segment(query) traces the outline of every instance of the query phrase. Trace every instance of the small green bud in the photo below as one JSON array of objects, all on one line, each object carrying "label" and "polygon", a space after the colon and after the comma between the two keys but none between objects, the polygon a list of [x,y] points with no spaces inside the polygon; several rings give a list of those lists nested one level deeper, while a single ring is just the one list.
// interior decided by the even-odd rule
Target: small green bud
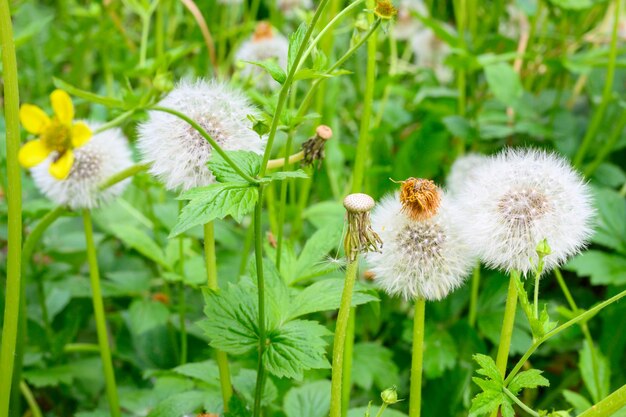
[{"label": "small green bud", "polygon": [[159,91],[163,92],[167,92],[171,91],[174,87],[173,77],[172,73],[166,72],[168,73],[161,73],[157,74],[153,80],[153,86]]},{"label": "small green bud", "polygon": [[397,403],[399,400],[398,401],[397,391],[395,386],[392,387],[385,390],[381,393],[381,398],[384,403],[389,405]]},{"label": "small green bud", "polygon": [[536,247],[536,251],[539,257],[543,258],[551,254],[551,249],[546,239],[544,237],[544,239],[540,241],[538,245]]}]

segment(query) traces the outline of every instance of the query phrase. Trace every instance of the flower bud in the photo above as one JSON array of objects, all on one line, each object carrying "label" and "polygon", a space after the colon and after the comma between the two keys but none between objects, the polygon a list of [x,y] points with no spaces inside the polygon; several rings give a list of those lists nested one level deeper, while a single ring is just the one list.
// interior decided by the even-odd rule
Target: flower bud
[{"label": "flower bud", "polygon": [[543,258],[551,254],[551,249],[547,241],[548,240],[544,238],[544,239],[540,241],[536,248],[537,255],[541,258]]},{"label": "flower bud", "polygon": [[395,386],[392,387],[385,390],[381,393],[381,398],[384,403],[388,405],[391,405],[396,403],[400,400],[398,400],[397,391]]}]

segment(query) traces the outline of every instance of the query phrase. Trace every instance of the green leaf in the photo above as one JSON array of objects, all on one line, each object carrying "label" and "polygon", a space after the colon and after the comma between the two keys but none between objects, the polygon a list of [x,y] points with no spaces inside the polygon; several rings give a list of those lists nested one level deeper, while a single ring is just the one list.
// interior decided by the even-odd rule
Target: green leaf
[{"label": "green leaf", "polygon": [[127,246],[134,249],[147,258],[168,269],[171,269],[171,265],[167,263],[165,254],[159,245],[144,231],[136,227],[123,223],[119,223],[117,224],[110,224],[108,227],[115,236],[119,239]]},{"label": "green leaf", "polygon": [[[294,319],[307,314],[317,312],[337,309],[340,305],[342,292],[344,284],[344,279],[326,279],[317,282],[307,287],[296,295],[290,302],[289,318]],[[378,298],[369,290],[361,285],[357,285],[354,292],[351,305],[355,306],[378,300]]]},{"label": "green leaf", "polygon": [[483,414],[490,413],[493,411],[505,401],[504,395],[502,392],[489,390],[478,394],[472,399],[470,410],[470,416]]},{"label": "green leaf", "polygon": [[150,300],[134,300],[129,309],[129,315],[130,327],[133,332],[138,335],[153,329],[156,327],[164,325],[169,321],[169,311],[166,306],[159,302]]},{"label": "green leaf", "polygon": [[283,85],[286,79],[286,75],[285,71],[281,68],[276,59],[269,59],[262,61],[242,61],[244,62],[258,66],[266,70],[274,80]]},{"label": "green leaf", "polygon": [[123,101],[116,99],[98,95],[88,91],[80,89],[62,80],[57,78],[53,78],[54,85],[58,88],[63,90],[72,96],[78,97],[87,100],[87,101],[103,105],[107,107],[120,108],[128,108]]},{"label": "green leaf", "polygon": [[77,379],[84,379],[94,374],[92,369],[101,369],[101,362],[99,358],[90,358],[88,359],[77,360],[67,364],[41,369],[28,369],[23,372],[23,377],[32,385],[36,387],[57,386],[61,384],[70,385]]},{"label": "green leaf", "polygon": [[229,215],[233,217],[237,222],[241,222],[244,216],[253,210],[255,204],[258,198],[258,189],[246,183],[217,183],[211,185],[194,189],[182,194],[178,199],[189,199],[190,201],[183,209],[180,215],[177,223],[172,230],[169,236],[171,238],[176,236],[195,226],[205,224],[216,219],[221,219]]},{"label": "green leaf", "polygon": [[343,230],[335,224],[330,224],[315,232],[307,241],[298,258],[295,266],[295,270],[293,274],[293,279],[297,279],[311,274],[312,270],[319,269],[319,267],[326,267],[325,257],[329,252],[337,249],[341,243],[341,238]]},{"label": "green leaf", "polygon": [[308,28],[307,24],[303,22],[299,26],[296,31],[289,36],[288,61],[287,71],[291,71],[292,66],[293,66],[298,52],[304,42],[304,38]]},{"label": "green leaf", "polygon": [[285,396],[283,409],[287,417],[326,417],[330,408],[330,399],[329,395],[331,382],[327,380],[321,380],[290,389]]},{"label": "green leaf", "polygon": [[179,374],[199,380],[216,387],[220,387],[219,374],[219,370],[215,361],[211,360],[193,363],[188,363],[174,368],[173,371]]},{"label": "green leaf", "polygon": [[500,411],[501,411],[502,417],[515,417],[515,413],[513,408],[510,402],[509,403],[510,399],[508,398],[507,397],[507,401],[503,401]]},{"label": "green leaf", "polygon": [[475,371],[479,374],[486,376],[491,379],[498,382],[499,382],[501,386],[503,382],[503,378],[498,369],[493,359],[489,356],[482,354],[474,354],[473,359],[482,367]]},{"label": "green leaf", "polygon": [[[243,369],[233,377],[233,386],[236,391],[246,403],[251,404],[254,402],[254,398],[256,385],[257,373],[255,370],[247,369]],[[269,377],[264,384],[261,402],[262,406],[268,406],[272,404],[277,397],[278,394],[277,389],[272,380]]]},{"label": "green leaf", "polygon": [[586,398],[580,394],[569,390],[563,390],[563,395],[567,402],[574,407],[576,414],[582,413],[584,411],[592,407],[592,403]]},{"label": "green leaf", "polygon": [[536,369],[530,369],[530,370],[519,372],[511,381],[508,386],[508,388],[513,394],[517,395],[521,389],[526,388],[536,388],[539,386],[549,386],[550,384],[548,380],[541,375],[543,371]]},{"label": "green leaf", "polygon": [[[249,151],[225,151],[226,154],[237,167],[251,177],[255,177],[260,172],[262,161],[262,156],[256,153]],[[207,164],[208,167],[219,182],[226,183],[240,183],[245,181],[220,154],[214,153]]]},{"label": "green leaf", "polygon": [[424,343],[424,358],[423,363],[425,375],[429,378],[437,378],[443,375],[445,371],[454,367],[457,362],[458,353],[455,341],[449,333],[443,329],[434,329],[429,326],[426,331]]},{"label": "green leaf", "polygon": [[160,403],[153,409],[149,412],[148,417],[179,417],[191,413],[195,414],[203,405],[206,393],[201,391],[189,391],[173,395]]},{"label": "green leaf", "polygon": [[626,200],[618,193],[609,189],[601,188],[603,189],[594,189],[594,200],[597,211],[597,220],[595,226],[595,233],[593,237],[593,242],[614,249],[626,256]]},{"label": "green leaf", "polygon": [[305,370],[327,368],[331,367],[325,355],[327,342],[322,338],[331,334],[324,326],[316,322],[300,320],[296,320],[287,323],[278,329],[272,329],[268,334],[269,343],[264,353],[264,362],[268,371],[280,378],[284,377],[301,380]]},{"label": "green leaf", "polygon": [[[598,402],[607,396],[610,392],[610,384],[611,370],[609,362],[602,354],[597,345],[592,348],[589,344],[586,340],[583,343],[583,347],[580,352],[579,366],[582,377],[586,387],[590,394],[594,403]],[[598,381],[597,383],[594,374],[594,369],[598,376]],[[595,361],[592,355],[592,349],[595,354]]]},{"label": "green leaf", "polygon": [[229,402],[229,411],[225,412],[223,417],[252,417],[252,411],[248,409],[244,401],[235,392]]},{"label": "green leaf", "polygon": [[399,383],[398,367],[393,360],[393,352],[380,344],[371,342],[354,344],[353,356],[354,354],[352,373],[352,379],[356,385],[368,391],[375,385],[377,389],[381,391]]},{"label": "green leaf", "polygon": [[509,64],[501,62],[485,66],[484,70],[488,85],[494,96],[504,104],[508,106],[514,106],[522,96],[523,92],[522,84],[519,76]]},{"label": "green leaf", "polygon": [[566,269],[576,272],[579,276],[590,277],[592,285],[622,285],[626,284],[626,257],[616,254],[603,252],[596,250],[588,250],[570,260],[566,265]]}]

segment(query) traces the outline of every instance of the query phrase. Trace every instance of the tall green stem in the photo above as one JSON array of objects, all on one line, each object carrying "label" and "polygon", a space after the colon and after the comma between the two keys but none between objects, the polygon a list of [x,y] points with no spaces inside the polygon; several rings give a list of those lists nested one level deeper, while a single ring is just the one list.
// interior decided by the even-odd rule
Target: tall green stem
[{"label": "tall green stem", "polygon": [[409,417],[419,417],[421,413],[422,370],[423,366],[424,323],[425,321],[425,298],[417,298],[415,305],[413,331],[411,376],[409,404]]},{"label": "tall green stem", "polygon": [[83,210],[83,216],[87,253],[92,291],[92,298],[98,341],[101,357],[108,401],[110,409],[110,413],[112,417],[121,417],[119,402],[115,379],[107,328],[102,294],[101,292],[99,270],[97,258],[97,253],[93,236],[93,228],[90,210]]},{"label": "tall green stem", "polygon": [[[360,192],[363,186],[365,170],[368,162],[370,145],[369,130],[374,94],[376,67],[377,35],[373,32],[367,41],[367,56],[365,89],[359,134],[356,152],[356,156],[352,181],[352,192]],[[367,0],[368,9],[374,9],[374,0]],[[374,22],[374,17],[371,13],[368,17],[371,26]]]},{"label": "tall green stem", "polygon": [[626,384],[578,416],[579,417],[609,417],[621,409],[626,405]]},{"label": "tall green stem", "polygon": [[20,385],[20,389],[25,399],[28,404],[33,417],[43,417],[42,412],[29,386],[22,380],[19,385]]},{"label": "tall green stem", "polygon": [[353,360],[352,362],[354,346],[354,341],[356,318],[356,307],[352,307],[350,311],[346,333],[346,338],[344,350],[343,372],[342,377],[342,417],[346,417],[349,406],[352,387],[351,381]]},{"label": "tall green stem", "polygon": [[4,317],[0,350],[0,417],[4,417],[8,415],[11,394],[18,329],[20,321],[21,277],[22,214],[22,196],[20,170],[17,157],[20,144],[19,119],[19,99],[17,67],[10,10],[9,5],[9,0],[0,0],[0,43],[2,55],[4,90],[4,113],[6,129],[6,160],[8,185],[6,192],[8,211],[8,236],[7,269],[5,300],[13,300],[5,303]]},{"label": "tall green stem", "polygon": [[151,14],[145,13],[147,14],[142,15],[141,19],[142,23],[142,28],[140,48],[139,67],[144,67],[146,62],[147,54],[147,46],[149,38],[150,23],[151,19]]},{"label": "tall green stem", "polygon": [[358,268],[358,258],[347,265],[346,277],[342,294],[341,303],[339,309],[335,331],[332,358],[331,398],[330,401],[330,417],[341,417],[342,407],[342,388],[343,368],[344,352],[353,290],[356,280]]},{"label": "tall green stem", "polygon": [[[186,326],[186,305],[185,282],[184,277],[185,273],[184,264],[184,238],[182,234],[178,237],[179,249],[179,260],[178,264],[181,281],[179,284],[179,301],[178,306],[180,333],[180,363],[184,365],[187,361],[188,341]],[[181,200],[179,202],[179,213],[182,212],[185,203]]]},{"label": "tall green stem", "polygon": [[258,200],[255,206],[254,215],[255,245],[255,255],[257,279],[258,297],[258,331],[259,335],[258,358],[257,377],[253,413],[253,417],[259,417],[261,414],[261,403],[265,378],[265,367],[263,362],[263,358],[266,345],[265,308],[265,299],[262,246],[263,248],[262,222],[262,203],[263,185],[260,185],[258,191],[259,195]]},{"label": "tall green stem", "polygon": [[614,19],[609,56],[609,61],[607,69],[607,73],[601,102],[598,108],[594,113],[589,127],[575,156],[573,162],[575,166],[580,167],[583,161],[587,151],[599,130],[601,126],[607,108],[611,99],[616,64],[618,41],[618,33],[620,17],[620,10],[621,0],[615,0]]},{"label": "tall green stem", "polygon": [[[214,222],[209,222],[204,225],[204,246],[205,262],[207,274],[207,283],[210,290],[219,290],[217,275],[217,267],[215,245]],[[220,383],[223,402],[224,410],[228,412],[228,405],[233,392],[227,354],[221,350],[216,350],[216,357],[220,378]]]},{"label": "tall green stem", "polygon": [[496,364],[499,371],[503,377],[506,375],[506,370],[511,340],[513,332],[517,303],[517,287],[515,281],[520,275],[519,271],[511,271],[503,321],[497,355]]},{"label": "tall green stem", "polygon": [[481,272],[480,267],[480,262],[474,268],[472,278],[471,290],[469,310],[469,316],[468,320],[470,327],[474,328],[476,321],[478,300],[480,285],[480,276]]}]

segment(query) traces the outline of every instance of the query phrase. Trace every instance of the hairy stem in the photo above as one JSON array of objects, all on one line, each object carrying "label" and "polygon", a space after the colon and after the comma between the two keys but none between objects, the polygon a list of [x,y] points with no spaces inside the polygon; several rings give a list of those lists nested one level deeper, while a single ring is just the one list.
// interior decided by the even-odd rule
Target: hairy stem
[{"label": "hairy stem", "polygon": [[112,417],[121,417],[119,402],[115,379],[105,315],[103,299],[100,286],[100,280],[96,249],[93,234],[93,229],[90,210],[83,210],[83,216],[87,253],[92,291],[92,297],[98,342],[100,350],[106,389],[107,397]]},{"label": "hairy stem", "polygon": [[262,248],[263,250],[262,219],[263,184],[258,189],[259,194],[258,200],[255,206],[254,215],[255,247],[255,255],[257,279],[258,297],[258,332],[259,336],[258,355],[257,376],[254,401],[253,416],[258,417],[261,415],[261,403],[265,378],[265,368],[263,360],[266,344],[265,305],[265,294],[263,264],[263,257]]},{"label": "hairy stem", "polygon": [[421,414],[421,402],[422,380],[423,356],[424,334],[425,310],[425,299],[419,297],[415,303],[413,330],[412,362],[411,367],[411,378],[409,402],[409,417],[419,417]]},{"label": "hairy stem", "polygon": [[623,386],[590,408],[579,415],[578,417],[610,417],[625,406],[626,406],[626,385]]}]

